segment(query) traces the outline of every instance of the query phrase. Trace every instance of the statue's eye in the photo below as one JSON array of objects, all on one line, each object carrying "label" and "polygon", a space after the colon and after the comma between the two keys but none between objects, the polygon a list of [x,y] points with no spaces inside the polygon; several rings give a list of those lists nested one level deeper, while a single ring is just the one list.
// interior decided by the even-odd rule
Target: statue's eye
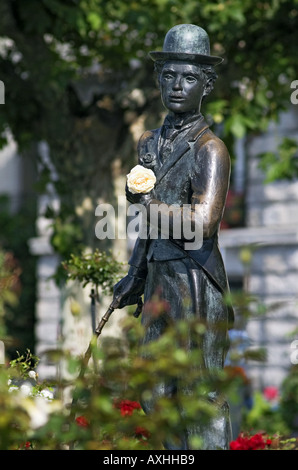
[{"label": "statue's eye", "polygon": [[164,75],[163,73],[163,79],[167,80],[171,80],[173,77],[173,75],[169,73],[165,73]]},{"label": "statue's eye", "polygon": [[187,82],[192,83],[193,83],[197,80],[195,76],[191,75],[190,75],[186,76],[186,78]]}]

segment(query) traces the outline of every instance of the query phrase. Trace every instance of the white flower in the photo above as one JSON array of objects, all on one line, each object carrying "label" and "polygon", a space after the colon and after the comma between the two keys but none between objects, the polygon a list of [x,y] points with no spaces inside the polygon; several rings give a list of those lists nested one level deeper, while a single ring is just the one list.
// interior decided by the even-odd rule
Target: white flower
[{"label": "white flower", "polygon": [[32,429],[37,429],[43,426],[47,423],[49,416],[49,410],[47,406],[47,405],[42,398],[36,397],[33,402],[30,403],[27,408],[27,411],[29,415],[31,420],[30,424]]},{"label": "white flower", "polygon": [[141,194],[139,193],[145,194],[149,192],[153,189],[156,182],[156,178],[153,171],[140,165],[136,165],[130,172],[127,176],[127,186],[130,192],[134,194]]},{"label": "white flower", "polygon": [[36,372],[32,370],[33,371],[29,371],[28,376],[32,379],[36,380],[37,376]]},{"label": "white flower", "polygon": [[32,399],[23,400],[22,405],[28,414],[30,418],[30,426],[33,430],[39,428],[47,423],[49,416],[51,411],[47,402],[41,397],[36,397]]},{"label": "white flower", "polygon": [[20,386],[20,391],[23,396],[28,396],[32,394],[32,388],[31,384],[25,383]]},{"label": "white flower", "polygon": [[54,398],[54,394],[50,390],[44,389],[40,391],[39,396],[45,398],[47,400],[53,400]]},{"label": "white flower", "polygon": [[47,423],[49,419],[51,414],[63,410],[63,404],[58,400],[50,400],[46,399],[42,396],[37,396],[35,397],[29,397],[23,398],[21,404],[22,408],[26,411],[29,416],[30,420],[30,427],[34,430],[39,428],[43,426]]}]

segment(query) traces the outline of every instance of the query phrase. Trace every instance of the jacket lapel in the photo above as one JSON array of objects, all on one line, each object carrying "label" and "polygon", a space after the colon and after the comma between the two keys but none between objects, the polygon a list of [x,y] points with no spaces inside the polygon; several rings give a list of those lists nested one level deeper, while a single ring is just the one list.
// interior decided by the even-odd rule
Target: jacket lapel
[{"label": "jacket lapel", "polygon": [[160,182],[168,172],[180,159],[191,147],[192,143],[199,138],[202,133],[209,127],[205,120],[202,118],[191,128],[187,134],[184,139],[182,139],[173,152],[169,157],[159,169],[158,173],[156,176],[156,185]]}]

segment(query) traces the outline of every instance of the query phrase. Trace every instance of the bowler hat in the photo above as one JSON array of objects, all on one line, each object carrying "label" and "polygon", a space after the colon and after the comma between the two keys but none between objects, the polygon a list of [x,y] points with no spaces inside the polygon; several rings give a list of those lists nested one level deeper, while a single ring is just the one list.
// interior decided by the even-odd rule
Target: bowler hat
[{"label": "bowler hat", "polygon": [[149,52],[149,56],[155,61],[174,60],[188,61],[201,64],[214,65],[221,63],[223,59],[219,57],[210,55],[210,46],[208,34],[205,30],[198,26],[191,24],[181,24],[175,26],[169,30],[165,37],[162,51],[153,51]]}]

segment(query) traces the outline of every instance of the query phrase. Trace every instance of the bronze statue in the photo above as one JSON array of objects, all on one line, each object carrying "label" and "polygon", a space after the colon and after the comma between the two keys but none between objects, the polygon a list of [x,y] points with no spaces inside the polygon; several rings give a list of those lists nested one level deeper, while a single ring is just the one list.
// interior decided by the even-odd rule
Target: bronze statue
[{"label": "bronze statue", "polygon": [[[162,51],[148,53],[155,63],[161,92],[162,101],[168,112],[162,127],[144,133],[139,142],[139,164],[154,171],[156,179],[154,188],[147,194],[133,193],[127,188],[126,192],[129,202],[143,204],[148,214],[153,205],[164,208],[175,204],[180,208],[182,222],[184,217],[192,219],[196,205],[202,209],[203,225],[203,244],[197,249],[186,250],[183,235],[178,239],[173,237],[173,222],[170,217],[169,237],[147,238],[138,237],[131,257],[129,273],[114,287],[114,298],[119,308],[134,304],[144,293],[144,306],[142,321],[146,328],[144,342],[151,341],[161,335],[163,327],[158,318],[152,322],[145,303],[152,298],[158,289],[161,298],[170,305],[170,317],[175,320],[192,318],[193,314],[207,323],[207,327],[202,346],[204,368],[208,370],[213,368],[222,369],[228,347],[228,330],[233,322],[233,311],[226,306],[223,297],[229,287],[222,258],[218,246],[218,232],[224,210],[230,175],[230,158],[225,144],[210,130],[201,113],[201,101],[212,90],[216,77],[214,66],[222,61],[220,57],[211,56],[208,35],[203,29],[194,25],[184,24],[173,27],[166,35]],[[198,426],[196,430],[186,430],[180,438],[180,444],[164,443],[167,449],[189,449],[188,435],[195,432],[203,438],[203,449],[228,449],[231,437],[228,404],[217,401],[217,395],[215,391],[209,398],[218,406],[218,416],[206,426]],[[166,393],[169,397],[177,392],[177,384],[161,384],[156,393]],[[150,413],[151,403],[142,403],[145,412]],[[185,205],[189,205],[193,210],[183,213]],[[215,328],[217,323],[225,324],[225,328]],[[191,302],[183,302],[188,297]]]}]

